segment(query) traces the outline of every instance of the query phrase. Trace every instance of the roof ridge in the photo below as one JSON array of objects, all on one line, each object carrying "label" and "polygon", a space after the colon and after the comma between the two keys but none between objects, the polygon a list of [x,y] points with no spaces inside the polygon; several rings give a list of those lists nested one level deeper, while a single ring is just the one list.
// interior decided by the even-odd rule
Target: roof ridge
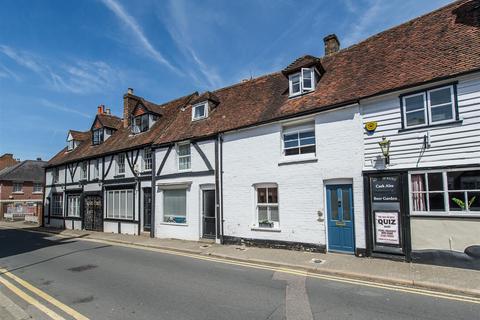
[{"label": "roof ridge", "polygon": [[[467,3],[475,0],[458,0],[453,2],[436,9],[432,11],[427,12],[421,15],[384,30],[374,34],[360,41],[338,51],[331,55],[332,56],[342,53],[359,46],[366,42],[378,37],[393,30],[421,19],[427,16],[433,15],[437,13],[450,7],[456,6],[462,3]],[[323,59],[331,56],[324,56],[320,58]]]},{"label": "roof ridge", "polygon": [[243,82],[238,82],[228,86],[224,87],[211,91],[210,92],[214,93],[219,92],[233,88],[239,86],[244,85],[253,81],[258,81],[263,78],[270,77],[276,75],[281,75],[281,71],[275,71],[253,78],[249,79]]}]

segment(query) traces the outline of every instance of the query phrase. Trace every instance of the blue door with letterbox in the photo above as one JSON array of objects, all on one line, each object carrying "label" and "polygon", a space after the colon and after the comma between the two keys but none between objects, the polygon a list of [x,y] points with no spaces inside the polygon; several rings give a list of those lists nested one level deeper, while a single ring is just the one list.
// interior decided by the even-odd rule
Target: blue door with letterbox
[{"label": "blue door with letterbox", "polygon": [[328,251],[354,252],[354,234],[353,211],[353,198],[352,185],[328,185],[326,188],[328,227]]}]

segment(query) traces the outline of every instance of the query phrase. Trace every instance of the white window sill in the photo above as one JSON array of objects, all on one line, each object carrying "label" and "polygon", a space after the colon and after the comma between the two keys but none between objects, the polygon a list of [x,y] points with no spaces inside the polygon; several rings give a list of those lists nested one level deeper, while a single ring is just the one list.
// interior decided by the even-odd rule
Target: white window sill
[{"label": "white window sill", "polygon": [[250,229],[253,231],[257,231],[274,232],[281,232],[281,229],[273,227],[274,228],[267,228],[257,227],[255,226]]},{"label": "white window sill", "polygon": [[280,159],[278,163],[279,166],[283,165],[294,164],[304,163],[317,162],[318,158],[313,154],[308,154],[310,155],[302,155],[296,156],[298,155],[290,156],[285,156]]},{"label": "white window sill", "polygon": [[32,192],[32,194],[38,195],[43,194],[43,192]]},{"label": "white window sill", "polygon": [[180,226],[187,227],[188,225],[188,223],[173,223],[165,222],[161,222],[160,225],[176,226]]}]

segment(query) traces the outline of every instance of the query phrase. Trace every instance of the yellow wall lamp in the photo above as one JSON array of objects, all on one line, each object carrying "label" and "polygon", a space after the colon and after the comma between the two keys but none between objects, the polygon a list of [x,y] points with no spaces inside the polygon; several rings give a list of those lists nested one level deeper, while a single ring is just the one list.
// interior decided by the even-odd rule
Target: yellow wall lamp
[{"label": "yellow wall lamp", "polygon": [[385,159],[385,163],[387,166],[390,162],[390,156],[389,152],[391,141],[389,140],[384,136],[383,136],[381,141],[378,143],[381,149],[383,155]]}]

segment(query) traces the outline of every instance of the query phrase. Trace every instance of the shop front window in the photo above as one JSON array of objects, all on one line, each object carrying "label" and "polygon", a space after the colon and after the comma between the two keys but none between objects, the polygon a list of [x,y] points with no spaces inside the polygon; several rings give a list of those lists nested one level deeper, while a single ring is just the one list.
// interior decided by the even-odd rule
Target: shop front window
[{"label": "shop front window", "polygon": [[410,180],[411,206],[413,213],[424,213],[457,214],[480,214],[480,170],[446,170],[444,171],[437,171],[417,173],[411,173]]}]

